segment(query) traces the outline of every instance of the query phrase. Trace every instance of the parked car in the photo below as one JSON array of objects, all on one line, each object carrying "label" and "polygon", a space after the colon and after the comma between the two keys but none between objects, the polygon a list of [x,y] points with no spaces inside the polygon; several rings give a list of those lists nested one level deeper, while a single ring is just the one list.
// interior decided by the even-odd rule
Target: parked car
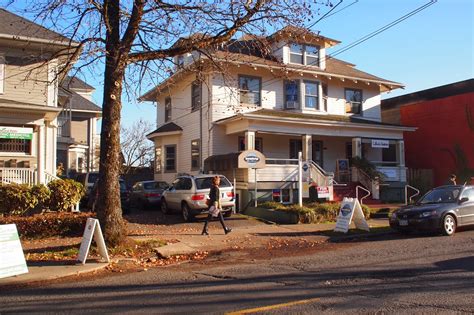
[{"label": "parked car", "polygon": [[[130,208],[129,205],[129,191],[124,180],[123,179],[119,179],[121,205],[123,214],[127,214],[128,213]],[[87,206],[87,208],[91,210],[91,211],[95,211],[96,204],[99,197],[98,192],[98,179],[94,184],[89,195]]]},{"label": "parked car", "polygon": [[84,186],[85,192],[85,193],[80,202],[81,206],[82,207],[87,206],[89,202],[89,195],[94,185],[98,179],[99,177],[99,173],[97,172],[91,172],[87,173],[81,173],[77,174],[74,178],[74,180],[80,183]]},{"label": "parked car", "polygon": [[163,192],[171,185],[163,181],[142,181],[134,184],[130,193],[129,203],[131,208],[139,208],[143,209],[152,206],[160,206],[160,202],[162,197]]},{"label": "parked car", "polygon": [[412,205],[405,206],[393,212],[390,218],[390,225],[392,228],[402,232],[407,231],[440,231],[444,234],[450,236],[456,232],[457,227],[470,225],[474,225],[474,186],[469,185],[465,186],[455,185],[443,186],[433,189],[427,193],[416,203]]},{"label": "parked car", "polygon": [[[164,191],[161,201],[161,211],[166,214],[176,210],[180,210],[185,221],[192,221],[196,215],[201,214],[208,213],[208,208],[205,201],[208,199],[213,177],[217,175],[197,175],[195,176],[188,175],[178,177],[172,184],[169,189]],[[235,204],[234,199],[233,187],[229,180],[224,175],[219,175],[221,180],[220,184],[221,200],[223,215],[228,217],[232,215],[232,210]]]}]

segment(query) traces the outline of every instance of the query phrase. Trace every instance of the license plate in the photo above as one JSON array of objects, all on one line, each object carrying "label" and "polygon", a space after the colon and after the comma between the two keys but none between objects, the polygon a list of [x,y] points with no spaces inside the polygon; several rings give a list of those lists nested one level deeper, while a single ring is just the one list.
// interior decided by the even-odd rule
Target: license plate
[{"label": "license plate", "polygon": [[399,225],[402,226],[408,226],[408,220],[399,220]]}]

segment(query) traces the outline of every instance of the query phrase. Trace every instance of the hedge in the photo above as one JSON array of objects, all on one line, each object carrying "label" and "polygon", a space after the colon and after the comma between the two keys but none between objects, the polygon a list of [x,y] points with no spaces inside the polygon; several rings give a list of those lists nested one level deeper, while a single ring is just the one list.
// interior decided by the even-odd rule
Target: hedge
[{"label": "hedge", "polygon": [[[294,204],[289,205],[285,205],[281,203],[271,201],[259,204],[260,207],[272,209],[280,211],[285,211],[294,212],[298,214],[300,223],[319,223],[331,221],[336,221],[339,211],[340,207],[340,203],[319,203],[315,202],[311,203],[306,203],[302,206]],[[370,219],[370,208],[364,205],[362,205],[363,212],[366,219]]]},{"label": "hedge", "polygon": [[0,214],[15,215],[29,215],[42,212],[45,210],[58,211],[65,211],[69,210],[78,202],[84,193],[84,188],[81,184],[69,179],[64,180],[58,179],[49,183],[47,187],[43,185],[38,185],[30,186],[23,184],[0,184]]},{"label": "hedge", "polygon": [[43,238],[56,236],[65,237],[80,237],[83,233],[87,219],[95,215],[92,213],[75,213],[53,212],[48,213],[38,214],[26,217],[25,216],[9,215],[0,218],[0,224],[16,224],[19,234],[22,239],[35,238]]}]

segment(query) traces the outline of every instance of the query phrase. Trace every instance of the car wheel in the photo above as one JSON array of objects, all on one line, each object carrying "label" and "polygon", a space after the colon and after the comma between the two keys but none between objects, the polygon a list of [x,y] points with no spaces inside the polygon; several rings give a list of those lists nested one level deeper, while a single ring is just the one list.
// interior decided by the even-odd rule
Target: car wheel
[{"label": "car wheel", "polygon": [[443,224],[442,231],[444,235],[450,236],[454,235],[454,234],[456,230],[456,225],[457,227],[456,221],[453,215],[448,214],[444,217],[443,222]]},{"label": "car wheel", "polygon": [[188,205],[184,202],[183,201],[182,208],[182,215],[185,222],[189,222],[193,220],[193,218],[194,218]]},{"label": "car wheel", "polygon": [[170,213],[170,209],[169,209],[167,204],[165,200],[163,199],[161,202],[161,206],[160,208],[163,214],[168,214]]}]

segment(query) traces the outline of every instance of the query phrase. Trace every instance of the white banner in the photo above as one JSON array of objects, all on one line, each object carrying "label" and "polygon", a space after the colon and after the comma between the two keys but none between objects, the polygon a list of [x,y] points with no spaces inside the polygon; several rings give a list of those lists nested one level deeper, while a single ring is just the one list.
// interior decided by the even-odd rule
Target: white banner
[{"label": "white banner", "polygon": [[85,264],[89,251],[92,239],[95,241],[99,251],[99,254],[108,262],[110,261],[105,243],[98,219],[88,218],[86,224],[79,252],[78,259],[82,264]]},{"label": "white banner", "polygon": [[373,139],[372,140],[372,148],[389,148],[389,140]]},{"label": "white banner", "polygon": [[28,269],[26,263],[21,244],[19,238],[16,226],[15,224],[8,224],[6,225],[0,225],[0,278],[4,278],[12,276],[21,274],[28,273]]},{"label": "white banner", "polygon": [[353,219],[356,228],[363,230],[370,231],[370,229],[366,220],[363,213],[362,208],[357,198],[349,198],[345,197],[341,203],[341,206],[334,231],[339,232],[347,233],[350,225]]}]

